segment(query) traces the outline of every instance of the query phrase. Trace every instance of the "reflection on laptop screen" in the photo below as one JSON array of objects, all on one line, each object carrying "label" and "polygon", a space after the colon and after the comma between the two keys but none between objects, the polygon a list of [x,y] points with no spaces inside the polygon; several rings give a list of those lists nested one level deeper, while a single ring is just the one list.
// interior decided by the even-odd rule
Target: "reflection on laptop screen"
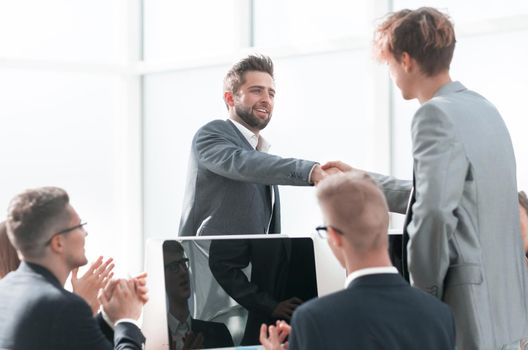
[{"label": "reflection on laptop screen", "polygon": [[184,348],[216,348],[258,344],[259,329],[262,323],[272,324],[279,319],[289,320],[294,309],[303,302],[317,296],[317,289],[313,243],[312,239],[303,237],[281,237],[272,235],[265,238],[232,238],[189,240],[169,240],[163,242],[163,257],[167,313],[168,343],[171,350],[178,350]]}]

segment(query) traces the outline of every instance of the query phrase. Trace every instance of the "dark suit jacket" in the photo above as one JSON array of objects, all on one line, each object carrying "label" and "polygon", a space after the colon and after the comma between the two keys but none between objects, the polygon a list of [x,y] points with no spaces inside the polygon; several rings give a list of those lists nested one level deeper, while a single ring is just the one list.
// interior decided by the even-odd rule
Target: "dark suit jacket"
[{"label": "dark suit jacket", "polygon": [[[203,348],[212,348],[233,347],[234,345],[233,340],[229,331],[225,324],[217,322],[199,320],[195,319],[191,319],[191,329],[194,334],[197,335],[201,333],[203,337]],[[171,339],[170,340],[170,350],[174,350]],[[169,331],[169,339],[171,336],[170,329]]]},{"label": "dark suit jacket", "polygon": [[[317,296],[317,291],[312,242],[308,240],[283,238],[271,239],[215,240],[211,241],[209,263],[212,274],[225,291],[242,306],[248,310],[248,317],[241,345],[253,345],[258,344],[260,325],[264,323],[270,324],[276,321],[272,316],[273,311],[279,302],[294,297],[305,301]],[[252,268],[250,281],[241,270],[251,264]]]},{"label": "dark suit jacket", "polygon": [[107,350],[115,349],[124,350],[136,350],[141,349],[145,339],[139,329],[131,323],[119,323],[113,332],[100,315],[94,318],[90,307],[82,298],[65,290],[55,276],[44,267],[34,264],[22,262],[17,270],[9,274],[0,281],[0,349],[21,350]]},{"label": "dark suit jacket", "polygon": [[455,348],[455,328],[453,316],[448,306],[424,292],[412,287],[398,274],[378,274],[362,276],[356,279],[344,290],[309,302],[299,307],[294,314],[289,342],[290,350],[330,349],[335,350],[363,349],[412,350],[447,350]]},{"label": "dark suit jacket", "polygon": [[204,338],[204,347],[207,348],[232,347],[234,346],[233,340],[227,328],[223,323],[191,319],[191,328],[194,334],[202,333]]},{"label": "dark suit jacket", "polygon": [[[290,158],[283,158],[254,150],[233,123],[228,120],[213,120],[199,129],[193,139],[191,153],[188,166],[188,174],[179,232],[180,236],[233,234],[263,234],[268,232],[275,233],[280,232],[280,203],[277,185],[309,186],[309,174],[315,162]],[[275,206],[271,209],[270,194],[271,189],[275,194]],[[272,221],[270,226],[270,216]]]}]

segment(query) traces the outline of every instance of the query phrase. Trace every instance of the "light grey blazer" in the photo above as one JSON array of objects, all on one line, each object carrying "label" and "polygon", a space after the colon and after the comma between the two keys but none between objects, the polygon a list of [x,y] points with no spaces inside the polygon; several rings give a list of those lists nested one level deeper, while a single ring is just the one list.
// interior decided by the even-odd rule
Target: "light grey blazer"
[{"label": "light grey blazer", "polygon": [[[520,223],[517,199],[516,166],[513,148],[508,131],[499,113],[493,105],[480,95],[468,90],[460,82],[452,82],[442,87],[432,99],[422,105],[416,113],[412,122],[412,139],[416,201],[412,207],[412,219],[407,228],[410,240],[407,248],[409,270],[412,284],[442,299],[452,308],[455,318],[458,349],[498,349],[528,335],[528,277],[520,235]],[[401,213],[412,183],[374,174],[386,194],[390,209]]]},{"label": "light grey blazer", "polygon": [[[310,171],[316,162],[290,158],[283,158],[254,150],[237,128],[230,120],[214,120],[200,128],[193,138],[182,214],[179,232],[180,236],[233,234],[259,234],[272,233],[280,233],[280,200],[276,185],[309,186]],[[274,190],[275,204],[271,209],[271,190]]]}]

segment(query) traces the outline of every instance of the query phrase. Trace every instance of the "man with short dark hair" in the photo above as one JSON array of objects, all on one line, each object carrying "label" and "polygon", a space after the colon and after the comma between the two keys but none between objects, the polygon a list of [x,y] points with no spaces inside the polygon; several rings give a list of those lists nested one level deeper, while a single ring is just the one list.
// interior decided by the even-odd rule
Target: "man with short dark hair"
[{"label": "man with short dark hair", "polygon": [[277,185],[309,186],[321,180],[326,174],[316,162],[291,158],[283,158],[266,153],[271,145],[260,135],[271,119],[274,106],[275,90],[273,61],[267,56],[251,55],[237,63],[229,70],[224,80],[224,90],[223,97],[229,113],[229,119],[211,121],[199,129],[193,139],[189,164],[186,189],[179,232],[180,236],[233,234],[253,234],[280,233],[280,203]]},{"label": "man with short dark hair", "polygon": [[317,190],[317,195],[326,225],[317,228],[326,239],[334,255],[347,272],[345,290],[307,302],[299,307],[294,313],[291,328],[283,321],[274,326],[261,326],[260,339],[266,350],[279,350],[286,347],[282,345],[289,334],[288,350],[336,349],[360,349],[451,350],[455,348],[455,328],[453,316],[447,305],[426,293],[412,287],[400,276],[392,265],[388,255],[388,208],[382,193],[371,178],[363,172],[353,171],[348,173],[332,175],[321,182]]},{"label": "man with short dark hair", "polygon": [[104,290],[100,291],[99,298],[104,314],[99,314],[94,319],[90,306],[80,297],[67,291],[63,287],[68,276],[72,270],[87,263],[84,248],[86,232],[84,226],[75,210],[69,203],[69,196],[64,190],[54,187],[45,187],[25,191],[18,195],[11,201],[8,211],[7,224],[9,237],[22,259],[19,268],[0,281],[0,348],[14,350],[32,350],[36,349],[63,350],[79,350],[142,349],[145,339],[137,325],[146,296],[142,285],[136,280],[115,280],[108,283]]},{"label": "man with short dark hair", "polygon": [[[179,232],[179,236],[190,236],[280,233],[280,203],[278,185],[308,186],[318,183],[326,174],[316,162],[291,158],[284,158],[266,153],[271,145],[260,135],[271,119],[274,106],[275,88],[273,63],[268,56],[250,55],[234,65],[225,76],[223,97],[229,113],[229,119],[211,121],[199,129],[193,139],[189,164],[186,190]],[[257,344],[260,324],[279,317],[289,319],[293,311],[302,301],[297,298],[285,296],[283,283],[262,283],[253,278],[249,281],[242,269],[251,264],[255,271],[255,266],[279,266],[283,270],[288,270],[288,261],[280,260],[289,255],[278,240],[271,252],[262,246],[253,246],[252,242],[238,241],[215,251],[223,253],[205,257],[208,261],[215,278],[227,294],[249,311],[244,337],[242,341],[243,346]],[[269,281],[284,281],[284,271],[274,269],[269,271]],[[218,242],[213,242],[211,248],[219,247]]]}]

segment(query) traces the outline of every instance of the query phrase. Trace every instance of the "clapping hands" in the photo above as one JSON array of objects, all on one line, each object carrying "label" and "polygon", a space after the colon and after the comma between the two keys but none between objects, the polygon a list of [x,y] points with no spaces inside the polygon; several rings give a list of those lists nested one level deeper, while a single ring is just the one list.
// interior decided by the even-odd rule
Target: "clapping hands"
[{"label": "clapping hands", "polygon": [[288,343],[286,339],[289,335],[291,331],[290,325],[284,321],[277,321],[275,325],[268,326],[265,324],[261,324],[260,335],[259,339],[265,350],[279,350],[288,349]]},{"label": "clapping hands", "polygon": [[91,307],[93,314],[98,312],[100,304],[97,298],[99,290],[104,287],[113,276],[113,271],[114,266],[112,257],[103,262],[103,258],[101,255],[96,261],[92,263],[88,269],[82,277],[78,278],[78,268],[72,270],[71,280],[73,291],[76,294],[82,297]]},{"label": "clapping hands", "polygon": [[135,277],[127,279],[116,279],[108,281],[105,287],[99,291],[98,299],[104,311],[113,323],[121,319],[129,319],[138,320],[141,314],[143,305],[148,301],[148,289],[146,286],[147,273],[143,273]]}]

